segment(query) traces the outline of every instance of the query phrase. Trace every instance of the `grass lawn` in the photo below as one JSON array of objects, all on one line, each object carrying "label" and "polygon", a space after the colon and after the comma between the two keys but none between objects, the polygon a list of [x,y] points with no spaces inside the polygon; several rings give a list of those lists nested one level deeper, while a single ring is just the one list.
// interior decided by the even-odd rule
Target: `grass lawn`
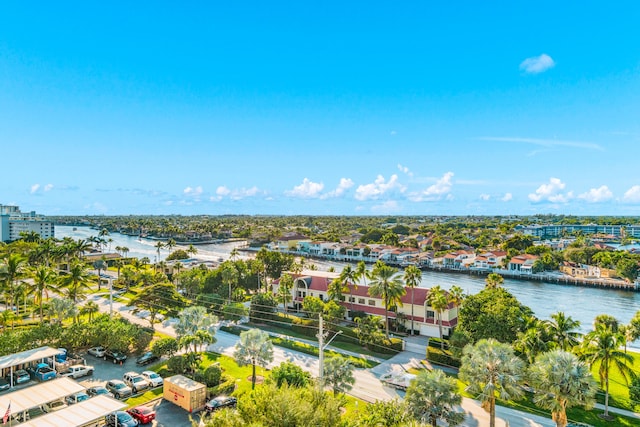
[{"label": "grass lawn", "polygon": [[[237,387],[233,394],[238,395],[251,390],[251,383],[252,365],[242,366],[244,367],[239,366],[233,358],[213,352],[203,353],[201,366],[204,368],[214,363],[218,362],[223,370],[225,374],[236,379]],[[256,366],[256,376],[260,375],[266,378],[269,371],[259,366]]]},{"label": "grass lawn", "polygon": [[[632,410],[636,409],[629,398],[629,386],[620,373],[612,364],[609,371],[609,405],[625,409]],[[628,354],[632,356],[634,360],[631,368],[635,373],[640,374],[640,354],[633,352],[628,352]],[[594,364],[591,369],[595,379],[599,382],[599,376],[598,371],[600,364]],[[597,397],[598,402],[604,404],[605,397],[604,388],[598,392]]]},{"label": "grass lawn", "polygon": [[159,387],[154,389],[153,389],[146,392],[141,395],[127,399],[125,402],[128,406],[130,408],[140,405],[142,405],[156,398],[161,397],[163,393],[163,387]]}]

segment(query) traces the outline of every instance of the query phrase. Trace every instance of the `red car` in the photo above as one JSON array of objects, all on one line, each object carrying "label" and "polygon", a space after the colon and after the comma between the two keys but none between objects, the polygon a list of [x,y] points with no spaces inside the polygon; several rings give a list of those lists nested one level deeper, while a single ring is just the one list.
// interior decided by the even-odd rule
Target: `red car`
[{"label": "red car", "polygon": [[155,412],[152,408],[145,406],[138,406],[126,411],[134,418],[139,421],[140,424],[145,424],[149,423],[155,419]]}]

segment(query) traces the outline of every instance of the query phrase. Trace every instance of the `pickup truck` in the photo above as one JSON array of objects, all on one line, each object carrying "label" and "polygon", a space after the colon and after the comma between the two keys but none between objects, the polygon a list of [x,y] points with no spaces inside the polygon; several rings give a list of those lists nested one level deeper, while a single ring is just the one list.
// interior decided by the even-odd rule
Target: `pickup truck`
[{"label": "pickup truck", "polygon": [[66,377],[77,378],[85,376],[92,375],[94,371],[94,367],[85,365],[72,365],[64,372],[60,375]]},{"label": "pickup truck", "polygon": [[51,368],[48,364],[44,363],[40,363],[34,366],[27,370],[31,373],[33,378],[39,381],[45,381],[55,379],[57,374],[55,370]]}]

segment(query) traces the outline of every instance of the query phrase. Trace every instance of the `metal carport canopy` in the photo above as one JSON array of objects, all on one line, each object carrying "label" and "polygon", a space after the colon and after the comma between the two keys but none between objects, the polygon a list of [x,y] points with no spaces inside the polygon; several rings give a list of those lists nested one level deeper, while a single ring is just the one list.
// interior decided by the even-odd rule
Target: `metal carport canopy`
[{"label": "metal carport canopy", "polygon": [[57,400],[84,390],[86,388],[69,378],[63,377],[48,381],[6,394],[0,395],[0,411],[5,411],[10,402],[11,405],[11,413],[16,414],[31,409],[39,407],[43,404]]},{"label": "metal carport canopy", "polygon": [[45,358],[52,357],[61,353],[63,353],[60,350],[45,346],[13,354],[0,357],[0,370],[23,364],[41,360]]},{"label": "metal carport canopy", "polygon": [[93,422],[99,421],[109,413],[125,408],[127,405],[108,396],[102,395],[98,395],[87,400],[70,406],[66,408],[36,418],[26,423],[20,424],[20,427],[80,427]]}]

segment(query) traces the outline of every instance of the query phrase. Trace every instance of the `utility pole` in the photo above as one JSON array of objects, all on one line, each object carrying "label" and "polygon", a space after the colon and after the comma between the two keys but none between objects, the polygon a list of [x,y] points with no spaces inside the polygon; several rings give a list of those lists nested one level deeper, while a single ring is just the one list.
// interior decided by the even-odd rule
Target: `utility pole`
[{"label": "utility pole", "polygon": [[112,318],[113,308],[113,288],[112,290],[113,279],[111,276],[109,279],[109,300],[110,310],[109,315],[110,313],[110,319]]},{"label": "utility pole", "polygon": [[319,384],[321,391],[324,386],[324,347],[323,343],[324,339],[323,320],[322,313],[319,316],[319,331],[318,335],[319,359]]}]

